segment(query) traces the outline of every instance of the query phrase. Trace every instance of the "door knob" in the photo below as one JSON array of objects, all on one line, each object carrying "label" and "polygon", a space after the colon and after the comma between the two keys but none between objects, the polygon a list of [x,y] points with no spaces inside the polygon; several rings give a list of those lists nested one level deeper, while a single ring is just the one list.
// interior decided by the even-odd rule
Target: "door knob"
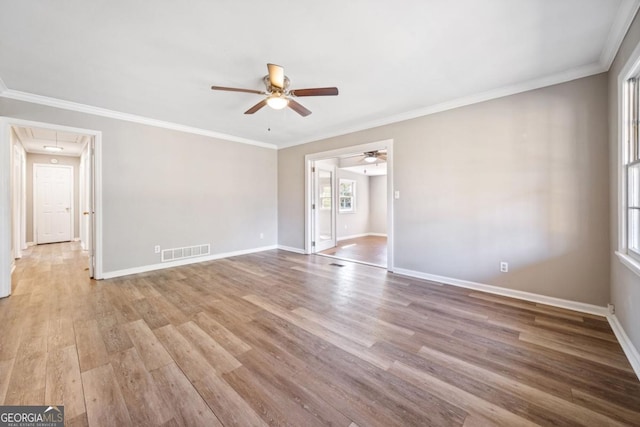
[{"label": "door knob", "polygon": [[87,211],[85,211],[84,210],[83,215],[88,215],[91,213]]}]

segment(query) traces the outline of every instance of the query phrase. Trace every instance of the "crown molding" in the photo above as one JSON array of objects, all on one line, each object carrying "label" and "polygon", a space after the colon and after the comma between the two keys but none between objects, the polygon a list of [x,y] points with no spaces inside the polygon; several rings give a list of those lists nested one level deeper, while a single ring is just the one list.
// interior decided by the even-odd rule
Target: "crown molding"
[{"label": "crown molding", "polygon": [[627,0],[620,3],[616,16],[612,25],[603,50],[600,57],[600,63],[604,69],[608,71],[614,60],[628,30],[631,25],[640,6],[640,0]]},{"label": "crown molding", "polygon": [[282,149],[339,136],[421,117],[449,110],[483,102],[554,85],[586,77],[608,71],[599,62],[585,66],[572,69],[541,78],[484,92],[434,105],[363,123],[356,126],[333,129],[312,138],[300,140],[290,143],[280,144],[278,149]]},{"label": "crown molding", "polygon": [[137,123],[162,128],[219,139],[262,147],[262,148],[277,149],[276,145],[213,131],[203,129],[126,113],[54,98],[8,89],[0,79],[0,97],[42,105],[114,119]]}]

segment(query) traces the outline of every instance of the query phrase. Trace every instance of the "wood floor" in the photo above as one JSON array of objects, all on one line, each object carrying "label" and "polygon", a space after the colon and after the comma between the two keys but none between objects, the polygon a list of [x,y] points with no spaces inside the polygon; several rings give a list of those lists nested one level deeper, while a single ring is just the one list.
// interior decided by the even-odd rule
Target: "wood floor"
[{"label": "wood floor", "polygon": [[362,262],[387,268],[387,238],[379,236],[365,236],[357,238],[339,241],[336,247],[320,252],[320,254],[334,256],[341,259],[350,260],[358,262]]},{"label": "wood floor", "polygon": [[343,262],[344,267],[330,266],[331,258],[272,251],[98,282],[86,279],[85,261],[76,243],[33,247],[16,266],[13,296],[0,300],[0,404],[64,404],[67,425],[116,426],[242,426],[265,425],[317,426],[419,426],[640,425],[640,385],[604,318],[388,274],[384,269]]}]

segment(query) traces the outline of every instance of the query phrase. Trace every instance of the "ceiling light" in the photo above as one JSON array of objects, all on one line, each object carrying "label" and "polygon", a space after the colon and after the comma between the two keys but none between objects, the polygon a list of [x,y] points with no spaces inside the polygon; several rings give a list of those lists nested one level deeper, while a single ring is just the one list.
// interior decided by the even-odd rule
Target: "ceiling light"
[{"label": "ceiling light", "polygon": [[57,132],[55,132],[55,142],[56,142],[55,146],[52,146],[46,145],[42,147],[47,151],[54,152],[59,152],[63,150],[63,147],[58,146]]},{"label": "ceiling light", "polygon": [[364,159],[365,162],[369,163],[373,163],[377,161],[377,157],[374,155],[367,155]]},{"label": "ceiling light", "polygon": [[63,151],[63,147],[57,146],[49,146],[45,145],[44,148],[47,151],[54,152],[58,152]]},{"label": "ceiling light", "polygon": [[271,95],[266,101],[269,106],[274,109],[279,110],[284,108],[288,105],[289,101],[288,99],[281,95]]}]

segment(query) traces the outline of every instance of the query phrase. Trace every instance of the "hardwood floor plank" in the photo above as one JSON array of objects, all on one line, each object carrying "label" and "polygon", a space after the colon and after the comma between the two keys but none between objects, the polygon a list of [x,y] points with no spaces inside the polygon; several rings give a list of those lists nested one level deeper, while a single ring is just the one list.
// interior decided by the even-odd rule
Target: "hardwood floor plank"
[{"label": "hardwood floor plank", "polygon": [[255,295],[248,295],[243,298],[263,308],[273,314],[311,333],[336,346],[368,362],[385,370],[391,365],[391,361],[387,360],[383,357],[377,356],[371,353],[367,352],[366,348],[350,341],[315,323],[307,320],[295,314],[271,304],[262,298]]},{"label": "hardwood floor plank", "polygon": [[430,348],[423,346],[419,352],[421,356],[428,360],[437,362],[463,375],[471,377],[475,380],[502,390],[536,404],[558,417],[566,417],[584,426],[588,426],[593,423],[603,426],[616,426],[620,424],[608,417],[595,412],[589,409],[552,395],[517,381],[482,368],[475,365]]},{"label": "hardwood floor plank", "polygon": [[44,404],[47,352],[46,348],[47,336],[31,336],[29,337],[24,337],[20,346],[11,372],[11,376],[4,401],[6,405],[40,405]]},{"label": "hardwood floor plank", "polygon": [[15,359],[4,360],[0,361],[0,405],[4,403],[7,391],[9,384],[14,363]]},{"label": "hardwood floor plank", "polygon": [[168,421],[172,418],[172,414],[162,396],[159,392],[151,376],[145,367],[135,348],[131,348],[121,352],[112,354],[110,358],[113,371],[133,423],[137,425],[161,425]]},{"label": "hardwood floor plank", "polygon": [[205,313],[200,312],[194,316],[194,320],[200,328],[211,336],[215,340],[219,343],[230,353],[236,357],[245,352],[251,350],[251,347],[222,325]]},{"label": "hardwood floor plank", "polygon": [[151,371],[169,364],[174,361],[158,340],[144,320],[138,320],[124,325],[124,328],[142,360],[147,370]]},{"label": "hardwood floor plank", "polygon": [[123,397],[117,382],[116,382],[114,370],[110,364],[106,364],[81,373],[82,378],[84,393],[85,404],[87,412],[87,417],[89,425],[98,426],[111,426],[115,427],[128,426],[134,426],[129,414]]},{"label": "hardwood floor plank", "polygon": [[172,363],[150,372],[165,400],[173,409],[173,419],[176,425],[187,427],[194,426],[200,426],[223,427],[218,419],[207,405],[188,379],[175,363]]},{"label": "hardwood floor plank", "polygon": [[75,345],[75,337],[73,323],[73,319],[70,317],[55,317],[49,320],[48,333],[48,342],[47,346],[49,351],[59,348],[67,347],[71,345]]},{"label": "hardwood floor plank", "polygon": [[633,370],[627,359],[621,354],[616,355],[615,357],[611,354],[605,354],[593,352],[583,348],[577,348],[567,343],[563,344],[546,338],[528,333],[522,333],[520,336],[520,340],[537,345],[563,353],[578,357],[632,373],[633,373]]},{"label": "hardwood floor plank", "polygon": [[46,384],[45,397],[44,401],[49,405],[64,405],[65,409],[65,418],[71,419],[81,415],[86,412],[83,396],[82,382],[77,350],[75,345],[49,350],[48,354],[46,370]]},{"label": "hardwood floor plank", "polygon": [[230,372],[240,367],[241,363],[212,338],[198,327],[195,323],[191,321],[178,326],[177,329],[183,336],[189,340],[194,347],[197,348],[209,363],[209,364],[215,368],[216,372],[223,373]]},{"label": "hardwood floor plank", "polygon": [[578,389],[572,389],[573,398],[576,403],[588,408],[591,408],[601,412],[609,417],[631,425],[640,425],[640,407],[636,408],[636,410],[631,410],[604,399],[597,397]]},{"label": "hardwood floor plank", "polygon": [[500,407],[490,403],[460,389],[452,386],[424,372],[411,367],[401,362],[395,361],[391,367],[390,372],[399,377],[428,391],[432,394],[468,412],[479,415],[498,425],[529,426],[533,427],[537,425],[506,410]]},{"label": "hardwood floor plank", "polygon": [[97,321],[94,319],[89,320],[77,321],[74,324],[75,336],[81,371],[82,372],[101,366],[109,362],[108,352],[99,330]]},{"label": "hardwood floor plank", "polygon": [[251,426],[258,426],[267,425],[230,385],[217,375],[215,370],[189,341],[185,338],[171,324],[155,330],[155,334],[172,356],[176,363],[185,374],[218,418],[224,425]]},{"label": "hardwood floor plank", "polygon": [[119,312],[116,314],[110,314],[98,317],[97,324],[107,352],[111,354],[121,352],[134,346],[124,328],[122,321],[118,319]]}]

